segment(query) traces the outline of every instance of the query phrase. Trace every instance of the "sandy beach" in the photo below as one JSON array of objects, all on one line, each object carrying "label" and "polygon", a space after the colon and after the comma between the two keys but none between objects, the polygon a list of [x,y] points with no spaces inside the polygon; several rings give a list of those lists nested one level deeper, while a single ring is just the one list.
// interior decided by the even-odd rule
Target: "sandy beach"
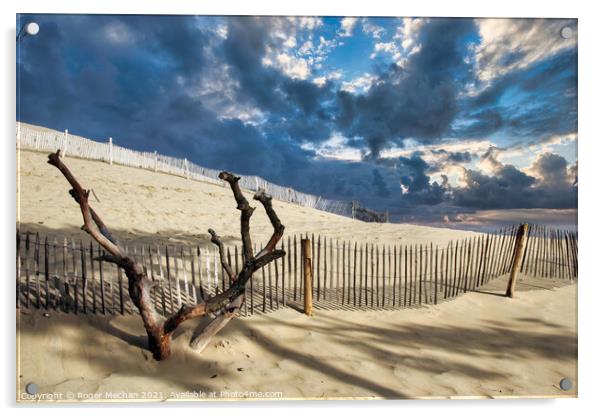
[{"label": "sandy beach", "polygon": [[[116,236],[122,242],[145,243],[151,242],[177,244],[181,243],[210,244],[207,229],[212,228],[221,235],[225,243],[240,241],[239,213],[229,188],[185,179],[180,177],[133,168],[67,157],[65,162],[83,186],[93,190],[90,202]],[[23,231],[39,231],[48,234],[81,238],[82,219],[79,207],[68,194],[69,185],[57,169],[46,163],[48,154],[22,150],[20,157],[19,173],[18,216]],[[285,235],[316,233],[335,238],[383,244],[402,243],[431,243],[444,245],[449,241],[475,234],[471,232],[404,224],[366,223],[326,212],[274,200],[273,205],[286,229]],[[251,233],[256,243],[267,242],[272,230],[268,219],[264,212],[257,210],[251,219]],[[259,205],[252,199],[253,193],[245,193],[253,205]]]},{"label": "sandy beach", "polygon": [[[261,316],[236,319],[219,334],[202,354],[192,353],[187,344],[197,323],[189,322],[176,333],[173,357],[158,364],[144,348],[146,338],[138,316],[109,317],[79,316],[52,313],[45,318],[40,311],[20,313],[19,318],[20,352],[19,379],[20,389],[29,382],[39,383],[41,393],[63,393],[63,401],[72,392],[75,400],[103,399],[119,392],[135,394],[137,399],[159,400],[188,398],[194,392],[204,392],[209,400],[213,391],[218,399],[231,398],[228,394],[251,392],[268,394],[275,392],[285,399],[362,398],[535,397],[576,396],[578,387],[564,393],[557,384],[564,376],[577,380],[576,296],[576,284],[554,289],[534,289],[519,283],[519,295],[515,300],[484,293],[470,293],[450,302],[426,308],[396,311],[319,311],[311,318],[289,308]],[[143,397],[153,391],[156,397]]]},{"label": "sandy beach", "polygon": [[[525,277],[518,283],[516,299],[501,297],[506,280],[504,276],[478,291],[435,306],[394,311],[317,311],[311,319],[292,308],[232,321],[200,355],[188,349],[188,342],[199,321],[188,322],[176,331],[173,357],[157,364],[145,347],[146,340],[139,316],[86,316],[29,310],[17,311],[19,354],[17,391],[30,382],[38,383],[41,393],[63,393],[61,400],[100,400],[123,393],[139,400],[196,399],[194,391],[205,399],[230,399],[251,394],[267,394],[266,398],[353,398],[536,397],[577,396],[577,285]],[[239,216],[229,188],[148,171],[66,157],[66,163],[84,186],[95,190],[90,202],[119,240],[130,243],[209,244],[208,228],[213,228],[229,243],[239,241]],[[20,229],[61,237],[83,238],[81,212],[68,193],[68,184],[57,170],[46,163],[46,154],[22,151],[19,159],[18,218]],[[470,232],[405,224],[365,223],[316,210],[277,201],[273,204],[289,234],[312,233],[361,242],[445,244],[450,241],[475,234]],[[268,220],[260,209],[252,217],[251,234],[257,242],[267,241],[272,231]],[[564,392],[557,386],[563,376],[573,379],[574,389]]]}]

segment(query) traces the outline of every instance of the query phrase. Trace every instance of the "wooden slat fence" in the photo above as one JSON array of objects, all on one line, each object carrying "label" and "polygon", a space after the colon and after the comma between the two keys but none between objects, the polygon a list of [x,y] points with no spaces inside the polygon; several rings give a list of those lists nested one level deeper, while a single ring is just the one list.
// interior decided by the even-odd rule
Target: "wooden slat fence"
[{"label": "wooden slat fence", "polygon": [[[284,237],[279,247],[287,251],[286,256],[256,272],[247,286],[246,301],[242,310],[243,317],[287,307],[303,310],[304,283],[301,238],[311,239],[313,274],[312,289],[314,309],[394,309],[436,304],[476,289],[509,272],[512,264],[518,226],[510,226],[494,232],[450,242],[442,247],[431,244],[402,244],[391,246],[335,239],[318,235],[297,235]],[[62,239],[31,233],[17,233],[16,248],[16,293],[17,307],[56,310],[72,313],[125,314],[135,312],[128,295],[127,278],[116,265],[98,260],[103,251],[97,244],[87,240]],[[174,313],[182,304],[191,304],[227,289],[229,282],[219,262],[216,247],[185,246],[126,245],[124,249],[145,267],[150,278],[158,283],[152,294],[156,308],[162,314]],[[552,279],[577,280],[577,233],[532,224],[527,235],[524,257],[519,267],[522,274]],[[227,259],[233,269],[238,272],[243,263],[241,246],[226,246]]]},{"label": "wooden slat fence", "polygon": [[[207,182],[223,186],[224,182],[218,179],[219,170],[212,169],[199,166],[187,160],[163,155],[153,152],[143,152],[125,148],[114,144],[112,138],[105,142],[101,142],[74,135],[67,131],[63,132],[46,129],[40,129],[17,122],[17,148],[37,151],[54,152],[59,148],[64,156],[100,161],[165,173],[203,182]],[[244,189],[252,191],[263,189],[275,199],[370,222],[388,222],[388,214],[371,210],[360,206],[358,202],[352,201],[336,201],[305,193],[269,182],[259,176],[239,175],[241,178],[239,184]]]}]

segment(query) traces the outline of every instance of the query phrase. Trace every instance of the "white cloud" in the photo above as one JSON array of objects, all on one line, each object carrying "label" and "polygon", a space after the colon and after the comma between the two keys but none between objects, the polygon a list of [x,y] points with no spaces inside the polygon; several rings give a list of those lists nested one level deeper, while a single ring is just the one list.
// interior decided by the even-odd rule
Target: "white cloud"
[{"label": "white cloud", "polygon": [[402,18],[401,25],[397,27],[396,32],[391,41],[387,42],[375,42],[374,49],[370,57],[372,59],[376,58],[381,53],[389,54],[394,62],[401,67],[405,66],[410,56],[420,51],[421,45],[418,41],[419,34],[428,19],[422,18]]},{"label": "white cloud", "polygon": [[264,57],[262,61],[263,65],[276,68],[280,70],[288,76],[294,79],[299,79],[306,80],[311,71],[307,62],[305,59],[292,56],[286,53],[279,53],[273,55],[271,54]]},{"label": "white cloud", "polygon": [[510,160],[514,157],[522,156],[526,154],[530,154],[532,160],[536,154],[546,152],[555,152],[559,147],[568,145],[577,141],[577,132],[559,135],[552,135],[541,140],[534,140],[526,143],[522,142],[518,142],[515,144],[500,149],[500,159],[505,159]]},{"label": "white cloud", "polygon": [[395,42],[377,42],[374,46],[374,52],[370,56],[371,59],[374,59],[378,54],[382,52],[392,54],[393,60],[397,62],[401,56],[399,51]]},{"label": "white cloud", "polygon": [[311,54],[314,48],[313,42],[310,40],[305,41],[298,50],[298,53],[302,55],[306,55]]},{"label": "white cloud", "polygon": [[334,71],[333,71],[328,74],[324,76],[317,77],[312,80],[312,82],[320,87],[324,86],[328,80],[333,80],[340,79],[342,76],[342,72],[338,70]]},{"label": "white cloud", "polygon": [[278,66],[284,73],[293,78],[297,78],[303,80],[307,78],[310,72],[309,67],[304,59],[300,58],[296,58],[285,54],[279,54],[277,57]]},{"label": "white cloud", "polygon": [[354,79],[350,81],[346,81],[342,82],[341,89],[350,93],[365,92],[369,90],[373,83],[377,78],[374,74],[364,73],[363,75]]},{"label": "white cloud", "polygon": [[402,18],[402,25],[398,27],[394,39],[398,39],[403,50],[407,53],[409,53],[419,48],[418,37],[423,27],[429,20],[428,18]]},{"label": "white cloud", "polygon": [[490,146],[487,152],[481,158],[479,162],[479,166],[481,170],[490,175],[494,175],[503,167],[503,163],[498,160],[501,150],[494,146]]},{"label": "white cloud", "polygon": [[421,151],[425,161],[435,161],[437,156],[431,151],[444,150],[451,153],[456,152],[468,152],[472,154],[482,154],[486,152],[493,143],[485,139],[463,140],[457,139],[451,140],[447,140],[434,144],[423,144],[412,139],[405,139],[403,148],[392,148],[381,151],[381,156],[386,158],[399,157],[399,156],[410,157],[416,151]]},{"label": "white cloud", "polygon": [[352,161],[361,161],[362,157],[361,150],[347,146],[348,139],[339,132],[333,132],[332,136],[327,140],[318,144],[314,143],[306,143],[301,146],[303,149],[308,150],[315,151],[317,155],[329,159]]},{"label": "white cloud", "polygon": [[385,29],[382,27],[372,23],[366,18],[362,18],[362,31],[367,34],[371,36],[375,39],[381,39],[382,34],[385,32]]},{"label": "white cloud", "polygon": [[290,36],[284,41],[283,45],[288,48],[292,48],[296,46],[297,43],[295,38],[294,36]]},{"label": "white cloud", "polygon": [[322,19],[318,17],[301,17],[291,16],[293,17],[288,17],[288,21],[291,22],[299,28],[309,30],[313,30],[323,25]]},{"label": "white cloud", "polygon": [[221,39],[226,39],[228,36],[228,28],[226,24],[221,24],[216,27],[215,32]]},{"label": "white cloud", "polygon": [[[455,186],[467,186],[463,180],[465,167],[477,167],[479,162],[474,160],[463,165],[453,163],[445,162],[446,155],[437,151],[443,150],[449,153],[453,153],[457,152],[462,153],[467,152],[478,157],[484,154],[493,144],[491,141],[483,139],[476,140],[452,140],[426,145],[412,139],[405,139],[403,148],[395,147],[381,151],[381,157],[386,158],[411,157],[414,152],[419,151],[421,157],[432,169],[429,173],[431,185],[436,181],[441,185],[446,178],[450,185]],[[439,167],[435,171],[434,167]]]},{"label": "white cloud", "polygon": [[339,79],[341,78],[343,73],[339,70],[337,70],[330,72],[328,75],[328,79]]},{"label": "white cloud", "polygon": [[[264,113],[259,109],[249,104],[242,102],[238,99],[236,91],[239,89],[239,82],[233,78],[230,73],[230,67],[225,64],[208,66],[203,75],[203,77],[199,77],[199,83],[195,85],[191,85],[187,91],[189,96],[202,102],[204,107],[213,112],[220,119],[238,119],[246,123],[255,124],[261,123],[264,119]],[[183,85],[184,79],[180,77],[175,80],[181,85]],[[211,61],[216,62],[214,56]]]},{"label": "white cloud", "polygon": [[[577,43],[577,28],[573,21],[564,19],[477,19],[481,42],[475,49],[477,75],[481,80],[486,82],[514,70],[525,68],[537,61],[544,59],[570,47],[575,47]],[[561,29],[566,26],[572,26],[574,35],[568,39],[564,39],[560,34]]]},{"label": "white cloud", "polygon": [[276,68],[289,77],[303,80],[309,78],[314,70],[320,69],[325,58],[336,45],[336,40],[327,40],[321,35],[317,43],[313,37],[313,30],[323,25],[322,19],[314,17],[289,17],[285,19],[277,18],[269,19],[270,31],[270,42],[262,61],[263,65]]},{"label": "white cloud", "polygon": [[109,42],[119,44],[125,44],[134,42],[136,39],[135,33],[130,30],[124,23],[118,21],[114,21],[104,27],[104,36]]},{"label": "white cloud", "polygon": [[358,20],[357,18],[353,17],[346,17],[341,20],[341,30],[340,35],[343,37],[347,37],[351,36],[354,28]]},{"label": "white cloud", "polygon": [[319,77],[317,77],[312,80],[312,82],[320,87],[324,86],[326,84],[327,78],[323,76]]}]

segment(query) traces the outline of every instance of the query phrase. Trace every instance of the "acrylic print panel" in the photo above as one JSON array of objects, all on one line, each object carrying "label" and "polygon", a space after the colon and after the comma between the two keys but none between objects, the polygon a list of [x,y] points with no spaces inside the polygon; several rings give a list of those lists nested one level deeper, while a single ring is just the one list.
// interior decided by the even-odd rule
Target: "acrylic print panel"
[{"label": "acrylic print panel", "polygon": [[58,401],[359,399],[545,397],[576,397],[578,388],[577,371],[577,20],[565,19],[257,17],[27,14],[17,16],[17,99],[18,217],[16,241],[17,400],[25,403]]}]

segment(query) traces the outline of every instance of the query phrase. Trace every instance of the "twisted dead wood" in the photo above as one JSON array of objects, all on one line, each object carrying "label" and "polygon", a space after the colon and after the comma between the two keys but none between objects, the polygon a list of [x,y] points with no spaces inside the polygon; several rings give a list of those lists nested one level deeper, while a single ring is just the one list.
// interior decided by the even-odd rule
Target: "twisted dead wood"
[{"label": "twisted dead wood", "polygon": [[143,266],[125,254],[102,220],[89,204],[89,191],[84,189],[60,158],[60,150],[48,156],[48,163],[56,167],[68,181],[72,188],[69,192],[80,207],[84,221],[82,229],[92,236],[108,253],[102,259],[116,264],[123,269],[128,279],[128,292],[142,319],[147,334],[149,348],[156,360],[164,360],[170,356],[172,335],[179,325],[190,319],[207,315],[217,316],[214,320],[199,337],[193,340],[192,345],[206,344],[209,338],[222,328],[230,320],[235,316],[244,300],[245,286],[256,270],[285,255],[285,251],[275,249],[277,243],[283,235],[284,228],[271,205],[271,198],[262,191],[255,194],[254,199],[262,204],[274,228],[274,232],[266,247],[254,256],[250,233],[250,220],[255,208],[251,207],[240,189],[238,182],[240,178],[228,172],[221,172],[219,178],[229,183],[241,215],[241,237],[243,245],[244,265],[236,276],[227,262],[223,245],[217,233],[210,228],[211,241],[218,247],[222,266],[232,283],[228,289],[195,305],[184,305],[172,315],[164,317],[156,311],[150,294],[156,286],[148,277]]}]

